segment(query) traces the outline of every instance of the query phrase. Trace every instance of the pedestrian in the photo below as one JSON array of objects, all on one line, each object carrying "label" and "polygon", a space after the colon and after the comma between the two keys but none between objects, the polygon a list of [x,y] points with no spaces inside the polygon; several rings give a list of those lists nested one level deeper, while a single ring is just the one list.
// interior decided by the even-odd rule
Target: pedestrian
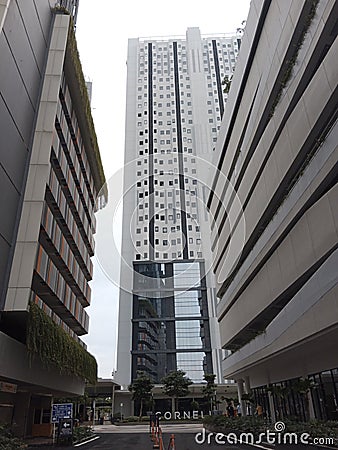
[{"label": "pedestrian", "polygon": [[235,412],[233,405],[230,403],[227,408],[228,416],[232,418],[234,417],[234,410]]},{"label": "pedestrian", "polygon": [[237,409],[236,407],[237,411],[237,416],[240,417],[241,415],[241,406],[239,402],[237,405]]}]

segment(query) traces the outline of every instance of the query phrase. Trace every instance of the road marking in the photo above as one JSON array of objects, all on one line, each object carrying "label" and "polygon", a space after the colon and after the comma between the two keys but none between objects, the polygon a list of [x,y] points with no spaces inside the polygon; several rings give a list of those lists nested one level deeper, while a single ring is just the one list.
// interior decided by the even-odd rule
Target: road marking
[{"label": "road marking", "polygon": [[75,446],[73,447],[78,447],[86,444],[96,440],[100,438],[100,436],[96,436],[92,438],[91,439],[81,443],[73,445]]}]

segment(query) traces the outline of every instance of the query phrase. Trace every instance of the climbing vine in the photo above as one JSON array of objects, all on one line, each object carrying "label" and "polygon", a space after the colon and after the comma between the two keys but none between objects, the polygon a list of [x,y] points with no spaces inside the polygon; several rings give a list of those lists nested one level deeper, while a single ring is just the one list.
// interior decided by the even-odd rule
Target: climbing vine
[{"label": "climbing vine", "polygon": [[299,52],[304,42],[305,37],[307,34],[313,19],[315,15],[319,0],[312,0],[311,6],[308,14],[306,18],[304,26],[300,34],[299,38],[297,42],[294,46],[293,52],[289,59],[286,62],[284,72],[281,80],[279,89],[277,93],[271,109],[269,117],[271,118],[274,114],[276,108],[281,98],[284,89],[288,83],[292,75],[294,67],[298,57]]},{"label": "climbing vine", "polygon": [[[88,95],[87,87],[83,73],[82,66],[79,54],[75,35],[73,19],[68,10],[62,6],[58,6],[53,9],[54,13],[61,14],[70,15],[70,24],[68,32],[67,46],[66,50],[67,56],[70,60],[72,64],[72,69],[74,72],[78,87],[80,96],[81,104],[90,138],[91,149],[93,153],[94,159],[97,166],[98,176],[99,178],[97,186],[98,192],[105,183],[105,177],[98,144],[97,137],[91,111],[91,107]],[[104,187],[105,196],[107,196],[106,188]],[[89,159],[92,159],[89,154]]]},{"label": "climbing vine", "polygon": [[88,96],[88,92],[86,84],[84,77],[83,72],[76,41],[74,27],[70,25],[69,30],[67,46],[67,50],[71,57],[80,92],[81,99],[87,123],[87,126],[90,132],[90,138],[91,144],[95,157],[98,168],[100,179],[101,187],[105,182],[105,177],[100,155],[94,124],[91,112],[91,107]]},{"label": "climbing vine", "polygon": [[29,313],[27,327],[26,344],[29,352],[32,359],[38,355],[46,368],[57,368],[61,374],[73,375],[86,380],[93,384],[97,381],[97,363],[94,357],[69,335],[58,325],[38,306],[34,303],[30,303]]}]

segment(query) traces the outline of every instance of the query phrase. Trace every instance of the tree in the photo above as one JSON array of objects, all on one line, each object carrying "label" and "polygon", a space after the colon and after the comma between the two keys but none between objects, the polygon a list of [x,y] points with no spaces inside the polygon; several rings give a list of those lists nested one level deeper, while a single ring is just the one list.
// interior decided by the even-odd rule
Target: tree
[{"label": "tree", "polygon": [[163,384],[163,390],[165,394],[172,398],[172,412],[174,415],[174,411],[177,410],[178,404],[178,397],[185,397],[189,392],[188,388],[193,382],[187,377],[185,372],[181,370],[170,372],[170,373],[161,380]]},{"label": "tree", "polygon": [[223,90],[224,93],[228,94],[230,90],[232,79],[233,75],[230,76],[226,75],[223,80],[222,83],[223,86],[225,86]]},{"label": "tree", "polygon": [[305,420],[308,421],[310,420],[310,415],[309,394],[311,390],[311,389],[315,387],[315,383],[311,380],[307,378],[300,378],[295,382],[294,382],[291,388],[291,390],[295,393],[299,395],[303,403],[305,411]]},{"label": "tree", "polygon": [[284,420],[283,403],[284,399],[289,395],[290,391],[289,387],[285,386],[284,386],[274,385],[276,386],[271,386],[267,388],[267,391],[271,392],[272,395],[274,395],[277,401],[277,411],[276,411],[278,415],[277,420]]},{"label": "tree", "polygon": [[195,400],[193,400],[190,404],[192,411],[198,411],[199,409],[199,403]]},{"label": "tree", "polygon": [[140,408],[139,419],[141,420],[143,413],[143,407],[145,402],[150,401],[152,392],[154,385],[148,375],[141,371],[137,371],[137,377],[135,380],[128,388],[133,394],[132,399],[135,400],[140,401]]},{"label": "tree", "polygon": [[208,404],[210,403],[210,411],[214,410],[213,409],[213,398],[215,397],[217,385],[214,383],[216,376],[215,374],[204,374],[204,380],[208,383],[202,388],[202,392]]}]

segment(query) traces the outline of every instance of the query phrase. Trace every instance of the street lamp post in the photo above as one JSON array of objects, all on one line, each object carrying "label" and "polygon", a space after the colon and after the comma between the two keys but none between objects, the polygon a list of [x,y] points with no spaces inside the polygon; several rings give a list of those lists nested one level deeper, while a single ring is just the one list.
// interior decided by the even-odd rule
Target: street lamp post
[{"label": "street lamp post", "polygon": [[123,420],[123,404],[121,401],[120,405],[120,409],[121,421]]}]

